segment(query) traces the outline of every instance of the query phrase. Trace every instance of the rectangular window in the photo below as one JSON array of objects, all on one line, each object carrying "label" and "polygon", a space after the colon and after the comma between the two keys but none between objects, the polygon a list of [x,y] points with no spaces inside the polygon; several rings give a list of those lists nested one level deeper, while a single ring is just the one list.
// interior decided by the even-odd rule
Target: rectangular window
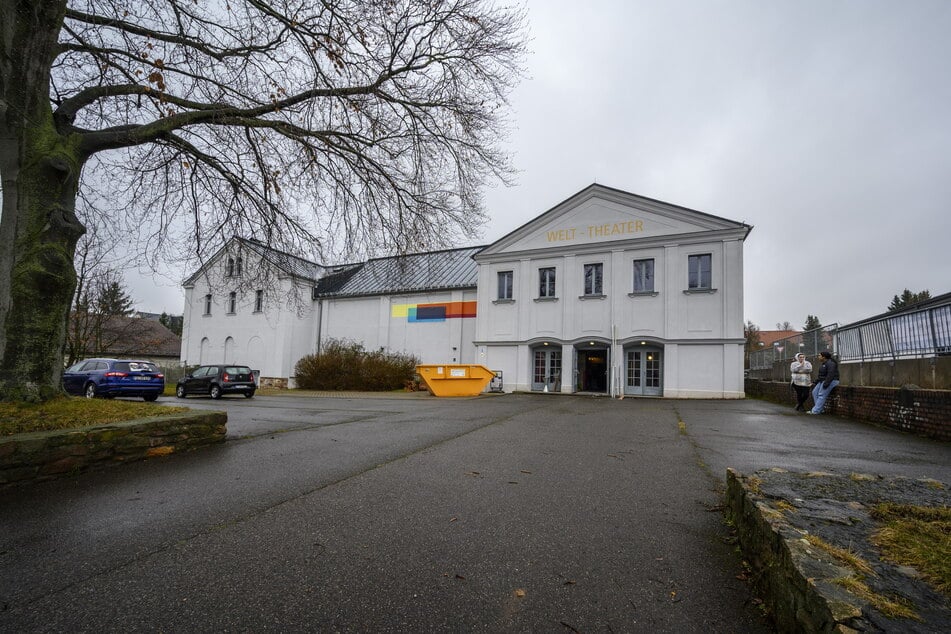
[{"label": "rectangular window", "polygon": [[556,269],[553,267],[539,268],[539,297],[544,298],[552,298],[556,296]]},{"label": "rectangular window", "polygon": [[603,263],[584,264],[584,295],[603,295],[603,290],[602,282],[603,274]]},{"label": "rectangular window", "polygon": [[688,255],[688,289],[694,289],[699,290],[712,289],[712,254]]},{"label": "rectangular window", "polygon": [[654,259],[633,260],[633,293],[648,292],[654,292]]},{"label": "rectangular window", "polygon": [[255,305],[254,312],[262,312],[263,308],[263,290],[256,290],[255,295]]},{"label": "rectangular window", "polygon": [[241,256],[237,256],[236,261],[235,274],[239,276],[242,275],[243,263],[243,261]]},{"label": "rectangular window", "polygon": [[234,314],[236,311],[236,292],[229,292],[228,314]]},{"label": "rectangular window", "polygon": [[212,299],[212,294],[205,294],[204,311],[204,315],[211,315]]},{"label": "rectangular window", "polygon": [[498,274],[498,291],[497,298],[500,300],[509,300],[513,299],[513,285],[514,271],[500,271]]},{"label": "rectangular window", "polygon": [[227,262],[227,269],[226,276],[231,277],[235,275],[235,261],[233,257],[228,257]]}]

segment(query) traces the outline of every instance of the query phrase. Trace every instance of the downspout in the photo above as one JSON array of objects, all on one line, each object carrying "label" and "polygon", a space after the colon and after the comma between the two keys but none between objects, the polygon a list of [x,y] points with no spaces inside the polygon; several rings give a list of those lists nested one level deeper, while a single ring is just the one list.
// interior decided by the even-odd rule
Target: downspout
[{"label": "downspout", "polygon": [[321,350],[321,336],[322,328],[323,306],[322,297],[317,297],[318,307],[317,331],[316,344],[316,355],[320,356]]}]

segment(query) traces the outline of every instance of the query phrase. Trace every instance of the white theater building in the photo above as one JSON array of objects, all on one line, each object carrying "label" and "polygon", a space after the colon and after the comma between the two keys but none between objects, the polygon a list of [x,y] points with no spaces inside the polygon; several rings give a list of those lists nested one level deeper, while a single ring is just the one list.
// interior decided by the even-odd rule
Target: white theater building
[{"label": "white theater building", "polygon": [[235,238],[183,284],[187,292],[181,361],[187,365],[225,362],[246,364],[260,371],[263,379],[292,386],[295,362],[331,339],[361,342],[366,349],[410,353],[425,364],[476,363],[501,372],[504,391],[575,392],[679,398],[743,398],[743,245],[751,226],[596,184],[590,186],[488,246],[407,255],[338,266],[323,266],[278,252],[258,242]]}]

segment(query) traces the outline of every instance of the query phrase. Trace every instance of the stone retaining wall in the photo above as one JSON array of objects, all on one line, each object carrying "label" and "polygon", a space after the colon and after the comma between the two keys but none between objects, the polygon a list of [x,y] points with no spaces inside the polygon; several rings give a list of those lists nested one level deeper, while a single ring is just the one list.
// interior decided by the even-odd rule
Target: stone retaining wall
[{"label": "stone retaining wall", "polygon": [[[909,386],[898,388],[853,386],[840,384],[833,392],[826,404],[826,413],[838,415],[884,425],[897,430],[918,434],[941,440],[951,440],[951,391],[919,389]],[[795,398],[789,383],[748,379],[744,382],[747,396],[763,398],[775,402],[794,406]]]},{"label": "stone retaining wall", "polygon": [[737,530],[737,538],[744,557],[753,570],[752,583],[770,608],[778,633],[815,633],[864,631],[861,606],[846,593],[832,584],[829,580],[849,575],[849,571],[829,561],[814,556],[802,535],[782,520],[782,515],[752,491],[744,478],[732,469],[727,469],[727,516]]},{"label": "stone retaining wall", "polygon": [[142,419],[95,427],[18,434],[0,438],[0,487],[14,483],[47,480],[105,466],[172,454],[211,444],[223,442],[225,438],[227,415],[222,412],[204,412],[184,415],[180,414]]}]

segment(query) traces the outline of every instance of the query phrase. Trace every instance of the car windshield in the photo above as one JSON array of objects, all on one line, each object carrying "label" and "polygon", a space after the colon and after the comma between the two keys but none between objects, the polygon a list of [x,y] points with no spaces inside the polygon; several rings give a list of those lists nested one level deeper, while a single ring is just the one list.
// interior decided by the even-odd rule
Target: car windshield
[{"label": "car windshield", "polygon": [[233,366],[224,368],[225,373],[230,374],[251,374],[250,368],[246,366]]},{"label": "car windshield", "polygon": [[148,362],[131,361],[127,362],[116,362],[115,367],[116,371],[131,372],[157,372],[158,368],[155,364]]}]

